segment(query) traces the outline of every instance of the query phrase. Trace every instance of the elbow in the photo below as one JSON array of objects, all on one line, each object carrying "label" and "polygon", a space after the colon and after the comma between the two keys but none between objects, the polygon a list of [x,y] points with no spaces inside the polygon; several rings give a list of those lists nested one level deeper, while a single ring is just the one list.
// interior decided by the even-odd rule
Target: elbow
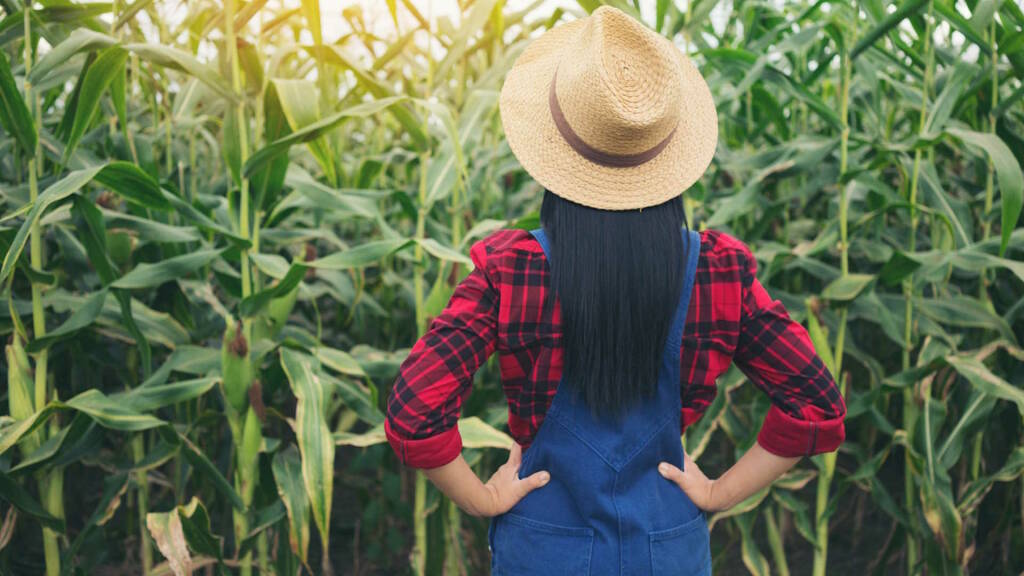
[{"label": "elbow", "polygon": [[416,437],[402,431],[401,420],[388,415],[384,424],[386,437],[395,454],[403,465],[411,468],[422,469],[436,468],[445,465],[458,457],[462,449],[462,440],[457,426],[426,437]]}]

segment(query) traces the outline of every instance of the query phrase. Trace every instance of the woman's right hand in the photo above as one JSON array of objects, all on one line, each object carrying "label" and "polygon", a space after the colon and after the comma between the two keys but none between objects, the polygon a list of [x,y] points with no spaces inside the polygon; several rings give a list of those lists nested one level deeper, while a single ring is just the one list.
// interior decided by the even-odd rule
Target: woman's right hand
[{"label": "woman's right hand", "polygon": [[532,490],[544,486],[550,478],[548,471],[538,471],[525,478],[520,479],[518,473],[522,459],[522,449],[520,445],[514,442],[507,461],[492,476],[484,486],[486,490],[482,496],[482,501],[475,507],[479,512],[481,516],[497,516],[508,511]]}]

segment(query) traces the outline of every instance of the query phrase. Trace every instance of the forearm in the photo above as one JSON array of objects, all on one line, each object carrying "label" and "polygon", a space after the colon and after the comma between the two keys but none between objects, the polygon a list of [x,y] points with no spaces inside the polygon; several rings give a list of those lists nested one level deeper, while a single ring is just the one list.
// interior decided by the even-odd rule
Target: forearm
[{"label": "forearm", "polygon": [[467,513],[476,516],[486,515],[485,507],[488,496],[488,491],[484,484],[472,470],[461,454],[454,460],[437,468],[423,469],[422,471],[432,483],[461,509]]},{"label": "forearm", "polygon": [[797,463],[801,457],[784,457],[773,454],[756,442],[732,467],[712,483],[712,494],[713,508],[721,510],[729,509],[772,483]]}]

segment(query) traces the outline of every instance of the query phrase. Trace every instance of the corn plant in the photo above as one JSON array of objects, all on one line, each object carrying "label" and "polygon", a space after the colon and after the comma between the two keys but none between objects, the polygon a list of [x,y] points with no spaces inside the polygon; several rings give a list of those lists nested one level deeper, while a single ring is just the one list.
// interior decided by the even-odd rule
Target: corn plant
[{"label": "corn plant", "polygon": [[[117,0],[104,4],[49,0],[0,0],[0,329],[5,337],[6,410],[0,425],[0,572],[58,575],[115,570],[146,574],[486,573],[486,521],[464,517],[419,475],[401,468],[384,440],[382,408],[401,361],[471,268],[469,245],[500,227],[536,227],[541,188],[524,173],[504,143],[496,103],[504,75],[532,37],[603,3],[398,0],[376,3],[299,0]],[[721,132],[715,161],[684,199],[691,226],[728,231],[752,246],[761,280],[808,332],[848,400],[847,440],[838,453],[805,461],[769,488],[710,520],[716,573],[1016,573],[1024,562],[1023,300],[1024,15],[1018,2],[930,0],[884,2],[608,1],[674,41],[700,67],[716,98]],[[769,401],[734,367],[721,376],[713,404],[681,441],[710,474],[720,473],[753,442]],[[506,415],[498,365],[483,367],[459,422],[469,463],[484,478],[504,460]]]}]

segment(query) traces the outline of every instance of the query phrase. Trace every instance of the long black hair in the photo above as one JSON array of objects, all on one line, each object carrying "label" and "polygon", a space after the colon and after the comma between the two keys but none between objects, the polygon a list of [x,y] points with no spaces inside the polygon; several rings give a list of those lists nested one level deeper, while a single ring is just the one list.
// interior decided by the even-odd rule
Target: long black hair
[{"label": "long black hair", "polygon": [[686,224],[681,196],[659,205],[638,210],[610,211],[586,207],[545,191],[540,216],[543,228],[550,241],[550,266],[553,286],[561,304],[565,384],[577,389],[586,404],[593,412],[601,414],[621,414],[630,406],[655,392],[662,353],[682,288],[686,254],[681,230]]}]

